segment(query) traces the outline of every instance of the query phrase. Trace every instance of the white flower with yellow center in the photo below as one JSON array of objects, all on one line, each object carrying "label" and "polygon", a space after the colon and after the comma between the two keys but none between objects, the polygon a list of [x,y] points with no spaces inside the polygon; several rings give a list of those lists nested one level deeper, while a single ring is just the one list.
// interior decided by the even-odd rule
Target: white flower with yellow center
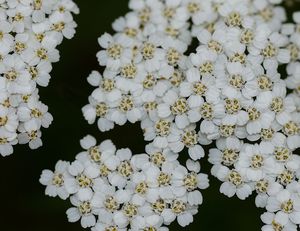
[{"label": "white flower with yellow center", "polygon": [[111,110],[108,105],[105,101],[104,99],[104,95],[99,91],[95,95],[94,93],[94,97],[89,97],[89,102],[90,104],[85,105],[82,109],[83,114],[88,123],[91,124],[95,123],[95,122],[98,117],[97,123],[99,130],[104,132],[110,130],[114,128],[114,123],[110,120],[108,118],[108,112]]},{"label": "white flower with yellow center", "polygon": [[44,87],[48,86],[51,77],[50,74],[49,74],[52,69],[52,65],[48,62],[46,61],[42,61],[36,66],[28,66],[27,69],[28,70],[30,75],[31,75],[31,79],[35,81],[38,85]]},{"label": "white flower with yellow center", "polygon": [[183,0],[182,5],[183,3],[183,10],[187,12],[190,16],[192,18],[193,24],[197,25],[201,25],[205,22],[213,20],[217,17],[217,15],[215,11],[214,13],[212,1],[207,1],[203,2],[199,0]]},{"label": "white flower with yellow center", "polygon": [[160,167],[166,162],[170,162],[177,161],[179,154],[177,153],[172,152],[170,149],[166,148],[163,148],[165,149],[155,147],[153,143],[151,143],[145,146],[146,155],[147,153],[150,157],[150,162],[154,164],[159,167]]},{"label": "white flower with yellow center", "polygon": [[5,56],[3,60],[4,68],[1,72],[6,79],[7,83],[7,89],[9,93],[14,94],[29,94],[34,90],[34,86],[30,80],[30,75],[28,71],[26,70],[24,61],[23,61],[18,55],[15,54],[11,55]]},{"label": "white flower with yellow center", "polygon": [[65,180],[65,186],[68,193],[72,194],[76,194],[80,200],[84,200],[88,197],[93,194],[92,185],[93,187],[94,180],[97,176],[94,172],[90,171],[88,171],[88,166],[89,165],[85,166],[87,164],[82,163],[78,160],[76,160],[68,167],[68,171],[72,177]]},{"label": "white flower with yellow center", "polygon": [[53,120],[53,119],[52,115],[48,112],[48,106],[39,101],[33,100],[35,99],[30,99],[27,103],[19,106],[17,114],[19,118],[20,121],[26,123],[31,120],[35,121],[37,124],[41,124],[42,127],[47,128],[49,127]]},{"label": "white flower with yellow center", "polygon": [[169,148],[173,151],[177,153],[182,151],[185,147],[188,149],[188,153],[191,159],[195,160],[195,161],[200,159],[204,157],[204,150],[201,145],[198,144],[199,140],[199,137],[195,129],[195,125],[193,124],[192,124],[184,130],[181,130],[175,127],[172,128],[171,133],[168,138],[169,146]]},{"label": "white flower with yellow center", "polygon": [[[65,9],[66,10],[63,10],[64,6],[60,6],[62,10],[58,10],[52,13],[49,18],[50,30],[55,33],[57,34],[58,38],[63,39],[63,37],[69,39],[73,38],[75,33],[75,29],[78,25],[74,22],[73,17],[70,11]],[[73,10],[72,11],[76,13],[80,13],[77,7],[73,2],[69,1],[69,4],[65,4],[69,6],[73,6]]]},{"label": "white flower with yellow center", "polygon": [[116,151],[116,147],[115,146],[110,140],[106,140],[102,142],[98,145],[96,144],[96,140],[93,136],[89,135],[86,136],[80,140],[80,144],[84,151],[80,153],[76,156],[76,159],[81,161],[83,163],[88,162],[88,164],[90,163],[94,163],[99,164],[102,160],[102,155],[114,155]]},{"label": "white flower with yellow center", "polygon": [[297,226],[290,221],[281,217],[280,214],[276,213],[265,212],[261,217],[261,220],[266,224],[262,227],[262,231],[278,231],[282,230],[291,231],[297,231]]},{"label": "white flower with yellow center", "polygon": [[156,188],[157,192],[151,196],[157,200],[157,199],[161,198],[164,200],[171,200],[175,198],[174,193],[173,195],[172,178],[172,174],[175,169],[176,166],[166,163],[164,164],[163,164],[161,169],[153,164],[148,167],[144,168],[147,185],[152,188]]},{"label": "white flower with yellow center", "polygon": [[204,45],[207,48],[211,51],[212,51],[218,54],[222,54],[224,51],[224,44],[225,46],[227,36],[225,31],[220,28],[219,28],[212,33],[211,33],[206,29],[199,31],[197,38],[198,39],[200,43],[200,47]]},{"label": "white flower with yellow center", "polygon": [[188,119],[187,113],[188,113],[190,109],[189,106],[187,99],[182,97],[179,97],[177,92],[173,90],[169,90],[165,95],[163,98],[163,103],[159,104],[157,107],[158,112],[158,116],[161,118],[166,118],[172,116],[176,117],[175,118],[175,122],[179,129],[183,129],[189,125],[190,123]]},{"label": "white flower with yellow center", "polygon": [[[43,171],[40,182],[47,187],[47,193],[51,188],[51,196],[56,196],[63,189],[71,195],[71,202],[75,206],[67,211],[69,221],[74,222],[81,220],[82,227],[93,227],[92,230],[121,230],[126,228],[134,230],[165,231],[163,224],[169,224],[177,218],[180,226],[187,226],[193,219],[193,215],[197,213],[197,206],[203,202],[199,190],[207,188],[208,184],[207,176],[199,173],[200,169],[199,163],[192,161],[187,162],[188,169],[180,165],[177,160],[177,155],[166,149],[158,149],[150,145],[146,147],[148,154],[132,155],[130,149],[123,149],[116,151],[115,146],[108,140],[96,146],[96,140],[91,136],[86,136],[80,142],[84,151],[78,154],[75,161],[70,165],[66,162],[59,162],[54,173],[48,170]],[[185,173],[180,176],[180,172]]]},{"label": "white flower with yellow center", "polygon": [[249,135],[255,135],[260,133],[262,129],[266,129],[270,128],[275,119],[275,115],[270,111],[268,107],[264,107],[264,105],[261,105],[260,101],[256,100],[250,105],[245,109],[248,114],[249,121],[247,122],[246,129]]},{"label": "white flower with yellow center", "polygon": [[225,63],[224,64],[224,68],[221,69],[216,72],[216,85],[221,89],[223,94],[226,95],[233,94],[237,95],[239,91],[240,92],[241,92],[244,97],[249,98],[252,96],[248,93],[247,84],[247,83],[255,78],[255,75],[253,71],[249,66],[245,66],[238,62],[227,62]]},{"label": "white flower with yellow center", "polygon": [[123,125],[128,121],[132,123],[134,123],[138,121],[142,118],[142,111],[140,99],[141,98],[125,94],[120,98],[120,99],[115,102],[112,103],[108,106],[112,108],[108,115],[108,118],[115,123],[119,125]]},{"label": "white flower with yellow center", "polygon": [[[262,179],[269,173],[268,171],[268,167],[271,168],[277,167],[272,165],[268,166],[268,158],[270,158],[270,154],[262,151],[260,146],[256,144],[257,145],[252,145],[246,144],[240,153],[240,157],[238,162],[237,162],[235,166],[238,171],[243,175],[245,176],[248,181],[258,181]],[[277,173],[279,171],[273,170]]]},{"label": "white flower with yellow center", "polygon": [[28,48],[21,54],[21,58],[27,63],[30,65],[38,65],[41,61],[55,63],[53,62],[58,62],[60,57],[59,54],[58,50],[53,47],[56,45],[46,41],[41,43],[35,41],[31,41],[28,45]]},{"label": "white flower with yellow center", "polygon": [[291,119],[287,118],[284,118],[282,122],[283,124],[282,132],[287,138],[287,144],[290,149],[294,150],[300,147],[300,139],[299,141],[300,133],[300,128],[299,113],[294,113],[291,115]]},{"label": "white flower with yellow center", "polygon": [[249,105],[249,103],[247,99],[243,98],[239,92],[235,92],[233,91],[231,92],[227,92],[228,95],[224,96],[226,97],[220,101],[216,106],[218,108],[222,108],[224,111],[224,116],[221,120],[223,125],[232,125],[243,126],[248,122],[249,118],[248,113],[242,109],[248,105]]},{"label": "white flower with yellow center", "polygon": [[271,33],[266,35],[268,39],[268,40],[262,48],[254,47],[250,50],[250,54],[256,57],[256,60],[261,63],[263,63],[264,68],[268,70],[275,70],[277,69],[279,64],[284,64],[289,62],[290,60],[290,53],[288,49],[282,48],[285,47],[288,43],[288,38],[285,36],[276,32]]},{"label": "white flower with yellow center", "polygon": [[205,47],[199,47],[196,54],[192,54],[190,55],[190,59],[192,63],[199,71],[201,76],[205,76],[213,78],[213,76],[215,73],[215,64],[217,60],[218,56],[215,52],[214,52]]},{"label": "white flower with yellow center", "polygon": [[23,33],[31,21],[31,18],[32,10],[30,6],[27,6],[22,3],[8,2],[7,1],[9,8],[6,12],[6,13],[8,17],[8,21],[10,21],[12,26],[12,31],[18,33]]},{"label": "white flower with yellow center", "polygon": [[13,149],[12,145],[13,145],[17,144],[18,140],[17,139],[17,133],[13,132],[10,132],[6,130],[8,129],[0,128],[0,154],[3,156],[7,156],[12,154],[13,153]]},{"label": "white flower with yellow center", "polygon": [[216,144],[217,148],[210,149],[208,161],[212,164],[215,165],[222,165],[230,167],[234,166],[239,159],[240,157],[240,153],[244,143],[236,138],[228,138],[224,140],[218,140]]},{"label": "white flower with yellow center", "polygon": [[[202,195],[198,189],[206,189],[209,185],[208,175],[199,173],[200,171],[200,164],[191,160],[187,160],[187,170],[186,168],[182,166],[178,166],[174,171],[172,179],[173,184],[175,188],[174,193],[175,195],[180,197],[184,195],[186,195],[188,199],[188,203],[193,206],[194,205],[198,205],[202,204],[203,200]],[[188,170],[190,171],[192,172],[188,172]]]},{"label": "white flower with yellow center", "polygon": [[46,19],[46,15],[49,11],[49,9],[53,8],[55,3],[58,1],[44,0],[33,0],[32,3],[33,12],[32,13],[32,20],[36,23]]},{"label": "white flower with yellow center", "polygon": [[283,219],[287,221],[289,220],[293,223],[295,224],[299,224],[300,222],[300,200],[298,195],[291,193],[287,190],[285,189],[280,192],[275,196],[270,197],[268,200],[266,208],[269,212],[277,212],[277,214],[278,218]]},{"label": "white flower with yellow center", "polygon": [[98,222],[97,222],[95,226],[90,229],[93,231],[127,231],[127,228],[121,228],[115,224],[114,224],[111,222],[106,223]]},{"label": "white flower with yellow center", "polygon": [[26,144],[28,143],[30,148],[32,149],[36,149],[42,146],[41,133],[40,129],[41,127],[41,123],[37,121],[33,120],[31,120],[26,123],[25,123],[21,126],[19,128],[18,140],[20,144]]},{"label": "white flower with yellow center", "polygon": [[274,177],[270,176],[268,176],[256,182],[255,183],[255,188],[257,195],[255,198],[255,205],[259,208],[265,208],[267,204],[268,198],[271,196],[273,196],[280,192],[283,188],[283,186],[279,184],[279,183],[275,181]]},{"label": "white flower with yellow center", "polygon": [[115,71],[119,69],[124,62],[129,62],[132,55],[132,51],[130,45],[126,44],[119,35],[112,36],[108,34],[105,34],[100,37],[98,41],[101,47],[105,49],[106,50],[102,50],[97,53],[97,57],[100,65],[102,66],[106,66],[110,69]]},{"label": "white flower with yellow center", "polygon": [[[93,231],[114,231],[118,230],[147,231],[166,230],[162,225],[169,225],[176,220],[184,227],[191,223],[202,201],[200,190],[209,186],[206,175],[201,174],[198,160],[205,156],[201,145],[211,144],[214,139],[217,148],[210,150],[209,161],[214,165],[210,173],[223,182],[220,191],[230,197],[236,195],[244,201],[255,190],[257,194],[255,202],[258,207],[265,207],[275,213],[264,219],[266,225],[262,230],[291,231],[294,224],[300,223],[298,212],[298,198],[299,157],[292,152],[299,147],[300,120],[296,95],[300,93],[298,41],[291,39],[299,31],[296,25],[284,25],[285,13],[282,7],[276,6],[281,0],[230,1],[170,0],[130,0],[129,5],[133,11],[115,21],[113,25],[116,35],[102,35],[98,40],[102,49],[97,55],[100,66],[104,66],[103,76],[95,71],[88,77],[88,81],[95,89],[89,98],[89,104],[83,108],[84,117],[91,124],[97,120],[99,129],[105,131],[112,129],[114,124],[123,125],[127,122],[140,122],[144,133],[144,140],[153,142],[146,147],[146,154],[133,155],[129,149],[117,150],[109,140],[97,145],[93,137],[87,136],[80,142],[84,150],[76,157],[76,161],[68,168],[68,172],[77,178],[82,187],[72,191],[80,200],[82,213],[90,217],[88,221],[83,222],[84,227],[94,226]],[[35,36],[19,36],[14,48],[22,57],[33,47],[51,47],[51,36],[55,37],[58,44],[64,29],[69,29],[75,24],[66,25],[70,14],[63,11],[72,11],[67,1],[56,7],[50,31],[46,21],[34,26]],[[270,205],[271,198],[276,198],[282,190],[289,190],[291,197],[281,203],[278,210]],[[4,95],[1,99],[3,106],[15,105],[17,101],[27,104],[32,96],[23,97],[6,100]],[[184,168],[177,159],[185,148],[191,158]],[[287,80],[283,80],[277,69],[287,63]],[[80,216],[73,211],[75,216],[68,215],[71,221],[79,220]],[[37,75],[36,71],[26,66],[31,77]],[[198,47],[190,46],[196,36],[199,41]],[[287,96],[286,86],[294,91],[292,96]],[[15,72],[10,72],[7,78],[13,80]],[[34,78],[30,78],[31,86],[35,87]],[[14,18],[23,21],[22,14]],[[0,62],[0,71],[12,68],[2,67]],[[15,91],[26,91],[17,87],[13,87]],[[10,6],[19,5],[10,1]],[[40,2],[34,2],[36,9]],[[6,137],[2,143],[8,143]],[[12,83],[5,80],[5,85]]]},{"label": "white flower with yellow center", "polygon": [[217,177],[220,181],[225,182],[221,185],[220,190],[220,192],[229,197],[233,197],[235,194],[239,199],[244,200],[252,194],[253,189],[251,185],[247,183],[247,179],[242,174],[242,173],[236,170],[231,170],[227,167],[220,165],[215,165],[212,169],[212,174]]},{"label": "white flower with yellow center", "polygon": [[83,228],[93,227],[96,223],[96,219],[95,215],[97,214],[96,208],[93,200],[93,194],[91,194],[84,200],[80,200],[77,196],[73,196],[70,198],[71,204],[76,207],[69,208],[66,212],[68,219],[68,221],[73,223],[79,221],[79,219]]},{"label": "white flower with yellow center", "polygon": [[240,27],[246,24],[246,18],[249,13],[249,9],[247,5],[247,3],[237,0],[239,1],[227,2],[223,3],[219,8],[218,11],[221,16],[224,17],[224,20],[226,24],[230,27]]},{"label": "white flower with yellow center", "polygon": [[45,194],[49,196],[54,197],[59,196],[61,199],[66,200],[69,196],[69,194],[66,189],[65,185],[65,181],[66,179],[71,177],[71,176],[68,172],[68,168],[70,164],[69,162],[61,161],[59,161],[56,165],[55,167],[55,171],[53,172],[49,170],[44,170],[41,175],[40,179],[40,183],[46,186]]},{"label": "white flower with yellow center", "polygon": [[197,209],[188,205],[186,199],[184,198],[180,199],[177,199],[172,201],[170,207],[170,208],[164,210],[162,214],[164,221],[167,224],[173,223],[172,222],[177,219],[178,222],[180,226],[185,227],[189,225],[189,224],[193,222],[193,216],[196,212],[197,214]]},{"label": "white flower with yellow center", "polygon": [[172,117],[170,118],[162,119],[158,119],[154,121],[148,119],[144,119],[141,123],[141,128],[143,129],[144,133],[144,139],[147,141],[152,141],[153,139],[153,145],[158,148],[164,148],[168,147],[168,136],[169,136],[171,132],[171,128],[175,126],[175,125],[172,121]]},{"label": "white flower with yellow center", "polygon": [[109,152],[107,155],[103,155],[102,160],[103,158],[103,162],[108,168],[109,169],[113,171],[113,172],[108,175],[108,179],[110,183],[114,186],[121,188],[125,187],[126,183],[131,177],[134,172],[133,166],[131,162],[132,152],[128,149],[119,149],[121,150],[117,150],[115,156],[111,156]]}]

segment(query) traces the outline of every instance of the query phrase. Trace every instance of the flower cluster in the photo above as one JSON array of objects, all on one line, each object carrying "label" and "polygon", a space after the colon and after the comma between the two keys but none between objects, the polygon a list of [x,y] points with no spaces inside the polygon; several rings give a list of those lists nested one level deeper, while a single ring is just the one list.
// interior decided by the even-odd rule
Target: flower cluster
[{"label": "flower cluster", "polygon": [[49,74],[52,68],[52,63],[59,61],[59,53],[56,48],[62,41],[64,37],[69,39],[74,36],[76,24],[73,20],[72,13],[78,13],[78,9],[74,2],[70,0],[0,0],[0,154],[4,157],[13,153],[13,145],[18,143],[23,144],[29,143],[30,149],[36,149],[42,145],[40,127],[48,128],[53,119],[50,113],[48,113],[48,107],[40,101],[37,86],[47,87],[50,79]]},{"label": "flower cluster", "polygon": [[[99,38],[99,44],[103,48],[97,55],[100,66],[106,67],[102,74],[94,70],[87,81],[96,88],[89,98],[89,104],[82,108],[85,119],[91,124],[97,122],[100,131],[107,131],[114,128],[115,124],[122,125],[128,122],[134,123],[140,120],[145,140],[151,142],[151,146],[160,149],[169,149],[175,153],[187,150],[191,159],[196,162],[204,156],[202,145],[216,143],[216,148],[210,150],[209,162],[213,164],[211,173],[223,182],[220,191],[230,197],[236,195],[241,199],[245,199],[255,191],[257,193],[256,206],[268,209],[261,219],[266,223],[262,230],[281,230],[296,231],[300,221],[298,176],[300,172],[300,159],[294,153],[300,146],[300,13],[294,13],[294,23],[286,23],[287,19],[285,9],[279,5],[282,0],[206,0],[131,0],[129,5],[132,10],[125,16],[118,19],[113,23],[114,35],[105,34]],[[279,69],[287,72],[287,78],[279,73]],[[196,43],[198,47],[193,51],[191,45]]]},{"label": "flower cluster", "polygon": [[158,149],[149,144],[146,148],[147,154],[132,155],[130,149],[116,149],[115,145],[109,140],[103,141],[100,145],[96,145],[96,139],[89,135],[80,140],[83,151],[78,154],[75,161],[71,163],[63,161],[58,162],[54,171],[44,170],[39,181],[46,186],[46,194],[52,197],[58,196],[62,199],[70,198],[73,207],[67,210],[67,215],[70,222],[80,221],[83,228],[91,227],[92,231],[130,230],[135,231],[164,231],[169,229],[163,225],[168,225],[176,219],[181,226],[185,226],[193,221],[193,215],[197,213],[198,205],[202,203],[202,196],[200,190],[208,187],[208,176],[200,173],[200,164],[191,160],[187,161],[187,169],[177,161],[177,155],[168,149]]}]

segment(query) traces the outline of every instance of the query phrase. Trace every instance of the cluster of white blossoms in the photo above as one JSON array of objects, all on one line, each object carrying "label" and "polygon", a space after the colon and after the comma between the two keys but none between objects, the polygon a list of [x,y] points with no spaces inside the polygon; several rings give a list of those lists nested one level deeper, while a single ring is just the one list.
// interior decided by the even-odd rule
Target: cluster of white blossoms
[{"label": "cluster of white blossoms", "polygon": [[64,37],[70,39],[72,38],[75,32],[76,23],[73,20],[72,13],[80,12],[74,2],[70,0],[0,0],[0,154],[4,157],[13,153],[13,145],[29,143],[30,149],[36,149],[42,145],[40,127],[48,128],[53,119],[50,113],[48,113],[48,107],[40,101],[37,86],[45,87],[48,85],[53,62],[59,61],[59,52],[56,48],[62,41]]},{"label": "cluster of white blossoms", "polygon": [[[155,160],[161,159],[160,154],[167,153],[165,169],[153,162],[153,152],[132,157],[129,150],[111,151],[108,155],[90,148],[96,144],[92,138],[86,139],[82,146],[89,150],[79,155],[73,164],[59,162],[56,175],[45,171],[41,181],[47,186],[47,193],[52,196],[57,194],[64,198],[73,193],[71,200],[75,207],[67,211],[70,222],[81,219],[83,227],[94,226],[93,231],[131,230],[165,230],[160,226],[170,224],[176,217],[180,225],[184,226],[190,223],[202,200],[200,194],[194,189],[207,187],[207,178],[195,180],[200,168],[198,162],[206,155],[202,146],[214,143],[216,147],[209,151],[208,159],[213,165],[211,173],[222,182],[220,193],[244,199],[256,191],[256,205],[268,211],[261,216],[264,224],[262,231],[296,231],[300,223],[300,156],[293,154],[300,146],[300,13],[294,13],[294,23],[286,23],[287,15],[279,0],[129,0],[129,6],[132,11],[113,22],[114,35],[105,34],[98,39],[102,49],[97,55],[100,66],[105,68],[103,72],[93,71],[87,81],[96,88],[89,98],[89,103],[82,109],[85,119],[91,124],[96,122],[101,132],[113,129],[115,125],[139,122],[144,132],[144,140],[149,142],[148,149],[155,150]],[[192,175],[175,160],[181,152],[188,152],[187,169],[192,170]],[[181,190],[177,189],[176,177],[180,177]],[[189,188],[185,180],[194,182],[196,186]],[[131,172],[124,179],[123,168]],[[97,225],[95,215],[99,215]],[[98,161],[91,161],[90,156]],[[109,201],[104,195],[109,195]]]},{"label": "cluster of white blossoms", "polygon": [[118,230],[147,231],[165,231],[169,229],[165,226],[177,219],[178,223],[183,227],[193,222],[193,216],[198,210],[198,205],[202,203],[202,196],[199,190],[208,188],[208,176],[200,173],[200,163],[188,159],[186,168],[177,161],[177,155],[168,149],[158,149],[149,144],[146,148],[147,154],[132,155],[130,149],[116,149],[115,145],[109,140],[103,141],[100,145],[96,145],[96,139],[89,135],[80,140],[83,151],[78,154],[75,161],[71,163],[63,161],[58,162],[54,171],[44,170],[39,181],[46,186],[46,194],[52,197],[58,196],[62,199],[70,198],[73,207],[67,210],[67,214],[69,222],[76,222],[80,220],[82,227],[86,228],[91,227],[91,231],[114,231]]}]

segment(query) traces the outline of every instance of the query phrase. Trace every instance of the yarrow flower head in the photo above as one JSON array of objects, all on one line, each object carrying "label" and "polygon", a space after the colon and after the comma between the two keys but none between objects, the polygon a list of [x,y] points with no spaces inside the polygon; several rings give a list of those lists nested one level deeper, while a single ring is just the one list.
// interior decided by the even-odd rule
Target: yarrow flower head
[{"label": "yarrow flower head", "polygon": [[51,115],[48,111],[48,107],[40,101],[38,93],[38,86],[45,87],[48,85],[52,68],[52,63],[59,61],[59,53],[56,48],[62,41],[64,37],[70,39],[74,36],[76,24],[73,20],[72,14],[77,14],[79,11],[75,3],[70,0],[41,0],[15,1],[1,0],[0,39],[0,56],[1,60],[0,65],[0,154],[4,157],[13,153],[13,145],[20,144],[29,144],[30,149],[36,149],[42,145],[41,134],[41,128],[48,128],[53,119]]},{"label": "yarrow flower head", "polygon": [[147,146],[147,154],[133,155],[129,149],[116,149],[115,145],[109,140],[103,141],[100,145],[96,145],[96,139],[90,135],[83,138],[80,142],[84,150],[77,155],[75,161],[71,163],[62,161],[58,162],[54,171],[44,170],[39,181],[46,186],[46,194],[53,197],[58,196],[62,199],[70,198],[73,207],[67,210],[67,215],[70,222],[80,221],[83,228],[89,227],[96,231],[101,230],[149,230],[168,230],[165,226],[176,220],[182,226],[186,226],[193,221],[193,216],[198,212],[198,207],[203,201],[200,190],[208,188],[208,176],[200,172],[200,163],[189,160],[186,168],[177,161],[177,155],[168,149],[160,150],[151,146]]},{"label": "yarrow flower head", "polygon": [[[140,122],[145,141],[149,142],[146,147],[146,154],[134,155],[127,149],[117,151],[108,140],[99,146],[102,151],[83,152],[68,168],[64,185],[74,207],[68,211],[69,221],[81,220],[83,227],[93,227],[92,231],[105,230],[158,230],[163,230],[176,219],[182,227],[191,223],[202,198],[197,189],[207,187],[206,176],[200,174],[199,160],[205,156],[204,145],[216,145],[209,151],[208,159],[212,166],[211,173],[222,182],[220,192],[230,197],[236,196],[243,200],[256,192],[255,206],[268,210],[261,218],[265,224],[261,230],[296,230],[299,225],[299,178],[300,158],[295,154],[300,145],[300,52],[299,35],[300,13],[294,13],[294,23],[286,23],[287,19],[281,0],[236,0],[230,1],[208,0],[130,0],[129,5],[131,12],[113,22],[114,34],[104,34],[98,40],[101,49],[97,54],[99,65],[104,68],[103,72],[93,71],[88,77],[89,84],[95,87],[82,111],[89,124],[97,123],[100,132],[112,130],[115,125]],[[29,53],[19,49],[34,64],[45,56],[54,61],[56,57],[55,51],[48,54],[48,46],[32,46],[40,52]],[[7,70],[18,70],[23,77],[17,88],[27,93],[22,81],[29,77],[18,68],[24,64],[14,57]],[[93,138],[85,138],[83,146],[87,151],[97,143]],[[185,155],[189,158],[185,167],[179,164],[177,158]],[[34,131],[33,125],[27,125],[23,130]],[[14,134],[9,131],[7,140],[13,140]],[[15,78],[15,72],[8,72],[8,78]],[[61,195],[51,187],[52,195]],[[282,76],[281,69],[286,69],[287,76]],[[19,37],[20,42],[28,39]],[[99,181],[102,187],[97,187]]]}]

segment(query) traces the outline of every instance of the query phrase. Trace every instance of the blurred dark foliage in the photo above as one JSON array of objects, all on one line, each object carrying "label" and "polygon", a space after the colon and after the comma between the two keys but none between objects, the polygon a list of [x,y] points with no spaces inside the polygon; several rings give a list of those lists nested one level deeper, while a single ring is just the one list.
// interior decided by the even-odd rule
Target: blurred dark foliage
[{"label": "blurred dark foliage", "polygon": [[[1,206],[0,213],[1,231],[83,231],[79,223],[72,224],[68,223],[65,212],[70,206],[70,202],[46,197],[44,193],[44,188],[38,182],[41,171],[46,168],[53,169],[56,162],[60,159],[71,161],[80,150],[79,139],[88,134],[92,134],[100,141],[111,138],[118,148],[128,147],[132,149],[134,153],[143,153],[145,144],[139,124],[128,124],[122,127],[116,127],[113,131],[106,133],[100,133],[95,125],[87,125],[81,113],[81,107],[87,103],[87,98],[93,89],[87,84],[86,79],[91,70],[98,69],[98,65],[95,55],[100,48],[96,40],[103,32],[112,32],[111,25],[114,19],[128,12],[127,0],[75,0],[79,5],[81,12],[76,18],[78,25],[76,37],[70,41],[66,41],[60,46],[61,56],[60,62],[55,64],[52,73],[52,78],[50,86],[40,90],[43,103],[47,104],[54,117],[54,122],[50,128],[43,131],[44,146],[36,151],[29,150],[28,146],[17,146],[13,155],[6,158],[0,158],[0,181],[2,185],[0,190]],[[204,203],[200,208],[193,224],[187,228],[182,228],[175,224],[171,226],[169,230],[193,230],[214,231],[218,230],[229,231],[249,231],[260,230],[261,226],[260,216],[264,211],[256,208],[253,196],[244,202],[236,198],[229,199],[219,193],[220,182],[210,176],[211,187],[203,192]],[[289,17],[294,10],[300,9],[300,2],[288,7]],[[211,166],[203,159],[202,166],[204,172],[209,173]]]}]

